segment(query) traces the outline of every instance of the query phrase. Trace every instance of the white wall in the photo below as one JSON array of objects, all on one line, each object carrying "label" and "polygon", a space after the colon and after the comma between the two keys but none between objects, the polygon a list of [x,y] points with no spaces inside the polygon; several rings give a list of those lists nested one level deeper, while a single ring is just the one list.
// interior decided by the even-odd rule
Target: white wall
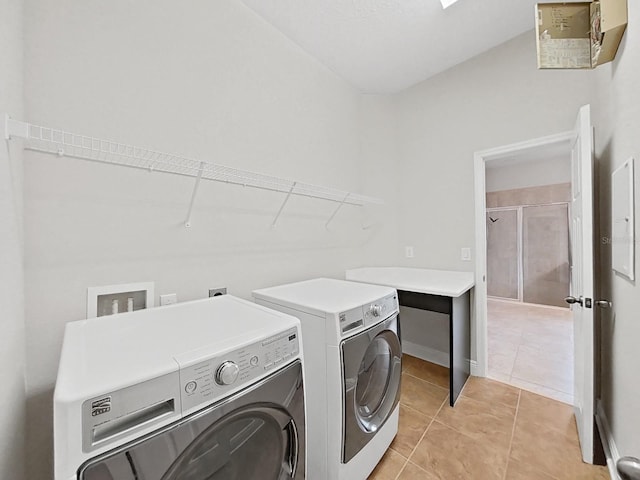
[{"label": "white wall", "polygon": [[[640,384],[638,380],[638,342],[640,338],[640,324],[638,313],[639,285],[613,273],[611,269],[611,245],[605,240],[611,237],[611,173],[632,155],[636,159],[635,186],[635,212],[637,225],[640,208],[640,185],[638,172],[640,156],[640,91],[637,87],[640,83],[640,5],[636,2],[628,2],[629,24],[614,63],[597,68],[599,100],[594,109],[594,118],[596,137],[597,179],[599,188],[600,246],[601,298],[609,299],[614,303],[611,310],[601,312],[601,377],[600,388],[604,411],[611,429],[616,447],[621,455],[640,457]],[[640,272],[636,245],[636,275]],[[640,231],[636,225],[636,244]]]},{"label": "white wall", "polygon": [[394,264],[399,243],[398,236],[398,197],[401,186],[398,182],[399,146],[397,140],[397,110],[394,96],[370,95],[361,95],[360,100],[360,157],[359,170],[364,189],[386,200],[384,206],[365,207],[363,226],[367,229],[369,241],[363,246],[362,266],[388,266]]},{"label": "white wall", "polygon": [[[360,190],[366,184],[361,175],[360,95],[238,2],[194,1],[188,5],[171,1],[28,0],[26,10],[26,117],[29,121],[148,147],[317,184],[388,197],[386,192]],[[319,200],[292,198],[274,230],[269,227],[285,195],[210,182],[201,183],[190,230],[183,226],[194,180],[27,152],[25,162],[25,197],[27,324],[29,416],[28,441],[34,458],[47,459],[51,456],[51,401],[65,321],[84,318],[87,286],[139,281],[156,281],[156,294],[176,292],[180,301],[206,297],[208,287],[225,286],[234,294],[248,299],[252,289],[317,276],[343,277],[345,269],[361,265],[364,247],[378,234],[376,229],[363,230],[361,210],[345,205],[327,231],[324,224],[337,205]],[[46,462],[29,462],[29,478],[48,478],[52,466]]]},{"label": "white wall", "polygon": [[[19,145],[2,141],[0,148],[0,302],[2,325],[0,348],[0,452],[0,478],[18,480],[24,479],[25,377],[25,339],[23,277],[22,170],[22,153]],[[0,114],[9,113],[18,119],[23,113],[23,53],[22,30],[23,9],[21,0],[0,0],[0,81]],[[4,117],[0,122],[4,137]]]},{"label": "white wall", "polygon": [[486,191],[491,192],[556,184],[567,183],[571,182],[570,156],[565,157],[551,158],[543,158],[532,162],[508,164],[486,169]]},{"label": "white wall", "polygon": [[406,244],[415,246],[415,259],[397,259],[402,265],[472,271],[475,263],[460,261],[460,248],[474,246],[474,186],[473,152],[569,130],[573,127],[578,107],[589,102],[593,71],[541,71],[536,69],[534,32],[529,32],[426,81],[399,95],[399,140],[402,162],[399,181],[401,185],[400,237]]}]

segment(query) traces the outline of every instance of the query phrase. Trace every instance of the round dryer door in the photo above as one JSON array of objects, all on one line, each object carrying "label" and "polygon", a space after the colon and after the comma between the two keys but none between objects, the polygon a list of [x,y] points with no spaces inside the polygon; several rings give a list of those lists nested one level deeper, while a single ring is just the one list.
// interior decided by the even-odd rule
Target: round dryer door
[{"label": "round dryer door", "polygon": [[78,480],[247,480],[251,479],[278,480],[303,480],[305,473],[305,439],[304,394],[301,363],[297,361],[252,386],[166,427],[90,460],[79,468]]},{"label": "round dryer door", "polygon": [[390,397],[395,397],[395,393],[399,385],[399,378],[397,378],[397,364],[399,360],[397,353],[399,342],[396,333],[385,330],[377,335],[370,343],[361,361],[355,387],[355,410],[359,423],[366,432],[375,432],[384,422],[390,413],[393,402],[384,401]]},{"label": "round dryer door", "polygon": [[163,476],[161,480],[217,480],[262,478],[283,480],[292,478],[297,451],[295,427],[288,414],[278,409],[253,407],[238,411],[224,418],[201,433],[182,453]]},{"label": "round dryer door", "polygon": [[396,315],[371,328],[342,342],[342,354],[344,373],[344,419],[343,442],[343,461],[347,462],[366,445],[392,414],[399,401],[401,373],[401,346],[398,333],[398,322]]}]

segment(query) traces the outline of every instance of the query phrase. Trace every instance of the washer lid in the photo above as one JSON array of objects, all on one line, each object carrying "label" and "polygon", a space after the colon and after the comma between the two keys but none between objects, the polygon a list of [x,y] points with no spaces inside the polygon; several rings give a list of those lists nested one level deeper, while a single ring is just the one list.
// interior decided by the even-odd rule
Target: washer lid
[{"label": "washer lid", "polygon": [[68,323],[66,328],[55,393],[56,401],[68,402],[90,398],[102,392],[115,390],[178,370],[178,365],[174,357],[198,349],[209,348],[213,356],[217,352],[255,342],[297,325],[299,321],[295,318],[228,295],[213,298]]},{"label": "washer lid", "polygon": [[310,280],[252,291],[254,298],[276,303],[313,314],[323,316],[327,313],[336,314],[365,305],[368,305],[386,296],[395,294],[395,288],[326,278],[319,278]]}]

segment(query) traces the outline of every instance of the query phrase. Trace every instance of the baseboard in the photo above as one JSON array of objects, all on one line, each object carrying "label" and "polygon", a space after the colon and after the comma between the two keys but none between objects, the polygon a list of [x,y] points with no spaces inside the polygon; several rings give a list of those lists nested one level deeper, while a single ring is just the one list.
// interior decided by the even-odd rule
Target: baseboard
[{"label": "baseboard", "polygon": [[620,459],[620,455],[615,443],[608,421],[600,400],[597,403],[596,422],[600,432],[604,450],[607,461],[607,465],[611,479],[614,480],[621,480],[617,472],[616,463]]},{"label": "baseboard", "polygon": [[[402,342],[402,347],[403,353],[405,353],[439,365],[444,367],[449,368],[449,354],[447,353],[404,340]],[[470,360],[470,375],[475,376],[483,376],[476,360]]]},{"label": "baseboard", "polygon": [[402,340],[402,352],[420,358],[426,361],[440,365],[449,369],[449,353],[437,350],[404,340]]}]

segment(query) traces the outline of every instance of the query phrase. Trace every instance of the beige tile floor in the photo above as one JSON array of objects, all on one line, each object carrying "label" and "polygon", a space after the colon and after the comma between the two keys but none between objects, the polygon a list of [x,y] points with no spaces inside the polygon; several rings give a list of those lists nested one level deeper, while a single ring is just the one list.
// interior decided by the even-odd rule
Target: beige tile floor
[{"label": "beige tile floor", "polygon": [[570,406],[490,379],[470,378],[453,409],[448,404],[448,369],[405,355],[403,359],[403,369],[399,431],[391,446],[368,480],[604,480],[610,478],[606,467],[582,464],[575,422]]},{"label": "beige tile floor", "polygon": [[488,376],[496,380],[570,404],[573,403],[573,327],[570,309],[555,308],[488,299],[488,345],[489,365]]}]

